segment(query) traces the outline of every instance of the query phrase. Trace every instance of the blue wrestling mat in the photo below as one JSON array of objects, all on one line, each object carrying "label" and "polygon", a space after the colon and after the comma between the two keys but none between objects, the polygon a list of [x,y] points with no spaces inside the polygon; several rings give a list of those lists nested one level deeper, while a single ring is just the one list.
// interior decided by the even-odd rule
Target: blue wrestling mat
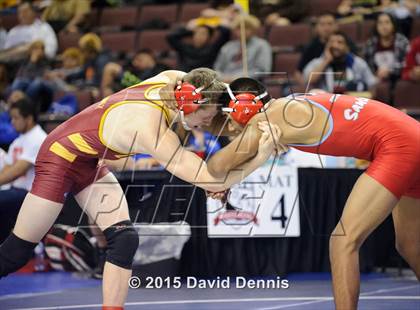
[{"label": "blue wrestling mat", "polygon": [[[231,278],[230,288],[209,288],[205,289],[195,288],[187,288],[187,282],[183,281],[180,289],[173,288],[151,289],[142,288],[138,289],[130,289],[125,309],[178,309],[256,309],[263,310],[286,309],[304,309],[308,310],[321,309],[334,309],[331,287],[330,274],[294,274],[287,277],[289,288],[249,288],[237,289],[235,279]],[[58,272],[36,274],[18,274],[12,275],[0,281],[0,309],[101,309],[101,284],[100,280],[84,279],[74,274]],[[411,310],[420,309],[420,283],[414,279],[397,278],[382,274],[362,275],[361,294],[359,304],[359,309],[380,310]]]}]

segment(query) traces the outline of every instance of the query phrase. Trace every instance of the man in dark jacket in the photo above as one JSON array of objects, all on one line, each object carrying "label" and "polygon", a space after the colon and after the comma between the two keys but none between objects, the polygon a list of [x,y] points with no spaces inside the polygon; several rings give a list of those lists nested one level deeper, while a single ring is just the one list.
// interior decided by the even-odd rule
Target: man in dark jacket
[{"label": "man in dark jacket", "polygon": [[[209,26],[205,25],[192,26],[191,22],[189,26],[180,28],[168,35],[167,39],[172,48],[177,51],[178,57],[179,69],[183,71],[188,72],[195,68],[202,67],[207,67],[212,68],[215,60],[221,47],[230,39],[230,30],[224,26],[220,26],[216,28],[219,33],[216,39],[213,40],[215,29]],[[191,43],[187,42],[185,39],[191,36]]]}]

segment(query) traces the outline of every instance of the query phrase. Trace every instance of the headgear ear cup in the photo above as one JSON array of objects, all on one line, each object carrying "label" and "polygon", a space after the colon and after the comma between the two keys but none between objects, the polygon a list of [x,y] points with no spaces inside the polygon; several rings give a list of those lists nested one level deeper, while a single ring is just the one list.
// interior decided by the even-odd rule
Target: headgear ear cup
[{"label": "headgear ear cup", "polygon": [[228,85],[227,91],[231,100],[230,100],[228,108],[221,108],[225,112],[229,112],[232,118],[241,125],[245,125],[254,115],[260,112],[264,108],[264,103],[260,100],[269,94],[265,91],[261,94],[257,96],[253,94],[248,92],[244,92],[239,94],[234,95],[232,90]]},{"label": "headgear ear cup", "polygon": [[244,125],[255,115],[261,111],[264,106],[263,102],[253,94],[249,93],[236,94],[235,99],[237,100],[231,100],[228,106],[232,109],[231,116],[235,121],[242,125]]},{"label": "headgear ear cup", "polygon": [[200,92],[203,88],[203,87],[196,88],[195,86],[189,83],[183,82],[182,84],[176,87],[175,92],[175,97],[177,102],[178,108],[181,111],[186,115],[194,112],[198,109],[203,98]]}]

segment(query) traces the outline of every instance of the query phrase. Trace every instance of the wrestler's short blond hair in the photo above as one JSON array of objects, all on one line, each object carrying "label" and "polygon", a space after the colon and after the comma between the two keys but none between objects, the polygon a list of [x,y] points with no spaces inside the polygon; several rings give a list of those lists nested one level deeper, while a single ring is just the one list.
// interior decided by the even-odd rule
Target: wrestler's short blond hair
[{"label": "wrestler's short blond hair", "polygon": [[[215,104],[219,103],[219,99],[222,94],[226,88],[225,84],[219,80],[217,72],[211,69],[207,68],[198,68],[191,71],[184,76],[183,81],[190,83],[196,87],[200,87],[204,86],[204,88],[201,92],[204,98],[208,98],[209,100],[208,104]],[[207,103],[202,105],[204,108]]]}]

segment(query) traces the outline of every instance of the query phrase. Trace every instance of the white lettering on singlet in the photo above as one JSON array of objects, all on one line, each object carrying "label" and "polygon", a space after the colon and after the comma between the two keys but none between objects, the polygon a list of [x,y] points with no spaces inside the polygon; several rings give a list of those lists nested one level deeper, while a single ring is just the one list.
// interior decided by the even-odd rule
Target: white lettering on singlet
[{"label": "white lettering on singlet", "polygon": [[359,113],[363,110],[364,106],[368,103],[369,99],[365,98],[356,98],[356,100],[354,104],[353,103],[352,108],[346,109],[344,111],[344,117],[345,119],[351,121],[349,120],[355,121],[358,119],[359,115]]}]

